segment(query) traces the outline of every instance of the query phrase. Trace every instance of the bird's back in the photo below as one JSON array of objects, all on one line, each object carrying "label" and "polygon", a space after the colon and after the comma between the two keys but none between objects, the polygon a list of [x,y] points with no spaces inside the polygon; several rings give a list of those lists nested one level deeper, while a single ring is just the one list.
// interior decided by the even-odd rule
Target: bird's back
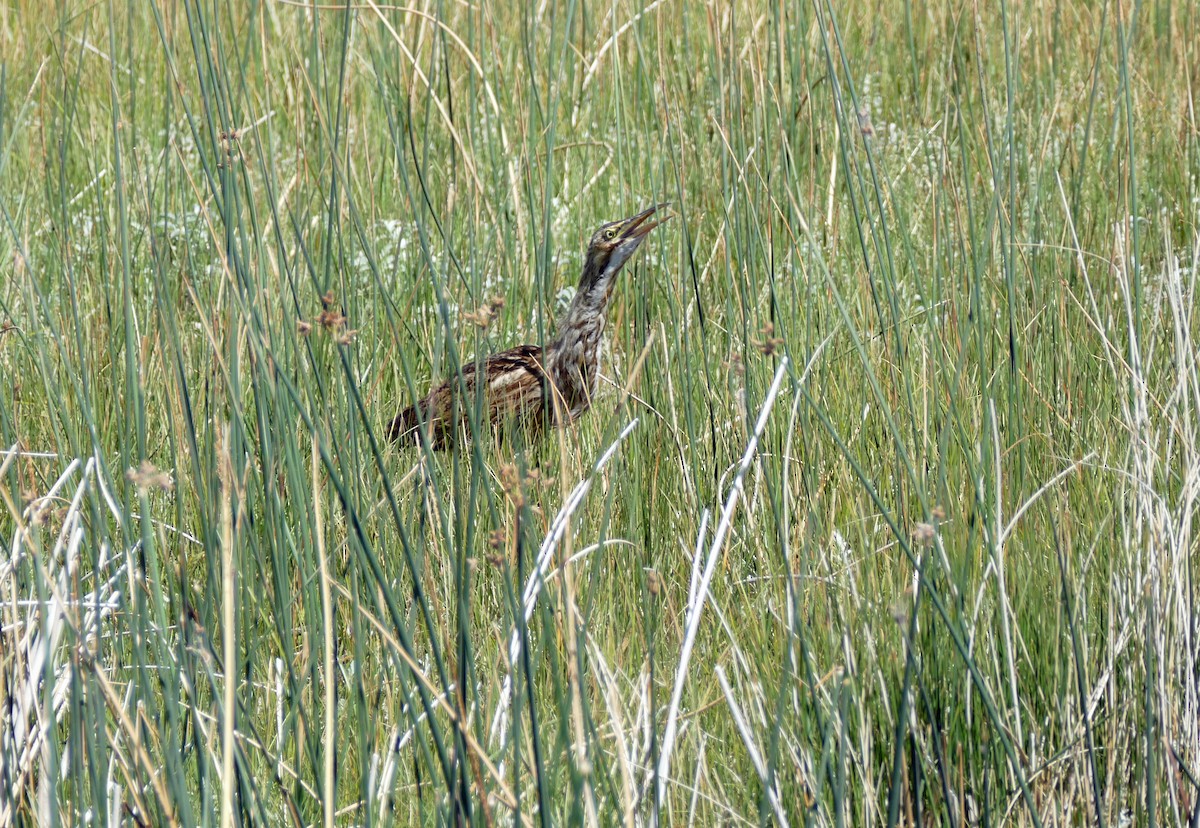
[{"label": "bird's back", "polygon": [[455,438],[459,427],[466,425],[468,409],[474,405],[480,376],[485,380],[484,403],[490,424],[510,419],[517,421],[528,430],[541,430],[547,413],[548,391],[541,346],[524,345],[491,355],[483,362],[481,375],[477,361],[462,365],[462,384],[456,376],[440,385],[415,405],[404,410],[392,420],[388,430],[389,439],[415,438],[423,418],[428,429],[432,448],[445,449]]}]

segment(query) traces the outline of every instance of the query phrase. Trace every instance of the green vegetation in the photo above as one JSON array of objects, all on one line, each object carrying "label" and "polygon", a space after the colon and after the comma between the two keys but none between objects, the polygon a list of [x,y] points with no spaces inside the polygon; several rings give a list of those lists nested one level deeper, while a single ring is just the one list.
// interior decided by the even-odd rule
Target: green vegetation
[{"label": "green vegetation", "polygon": [[[1194,2],[780,3],[635,0],[519,4],[442,0],[407,10],[380,2],[2,2],[0,19],[0,825],[188,825],[1194,825],[1200,817],[1199,516],[1200,10]],[[571,293],[591,230],[655,201],[671,201],[678,217],[654,232],[619,281],[609,322],[604,393],[580,424],[530,447],[488,435],[457,453],[430,455],[383,440],[387,420],[463,360],[546,336]]]}]

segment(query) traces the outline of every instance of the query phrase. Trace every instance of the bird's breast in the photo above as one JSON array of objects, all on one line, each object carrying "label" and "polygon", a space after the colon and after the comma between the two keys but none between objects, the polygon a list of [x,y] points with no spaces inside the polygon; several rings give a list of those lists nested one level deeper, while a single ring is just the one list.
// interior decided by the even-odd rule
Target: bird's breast
[{"label": "bird's breast", "polygon": [[565,406],[569,419],[574,420],[589,408],[598,386],[601,345],[600,330],[578,330],[574,336],[565,337],[558,342],[553,352],[553,359],[549,372],[558,401]]}]

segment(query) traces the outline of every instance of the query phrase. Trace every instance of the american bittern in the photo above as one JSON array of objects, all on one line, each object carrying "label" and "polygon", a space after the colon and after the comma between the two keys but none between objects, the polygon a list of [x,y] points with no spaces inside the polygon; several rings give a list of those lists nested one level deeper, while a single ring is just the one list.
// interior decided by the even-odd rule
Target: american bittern
[{"label": "american bittern", "polygon": [[547,423],[558,426],[572,422],[589,408],[598,385],[601,344],[607,308],[618,273],[651,230],[671,216],[650,219],[668,204],[656,204],[625,220],[603,224],[592,236],[576,294],[553,339],[544,347],[523,345],[489,356],[480,366],[475,362],[461,366],[461,387],[458,376],[445,381],[415,405],[404,410],[392,420],[387,433],[393,441],[417,432],[423,420],[434,449],[443,449],[453,442],[477,393],[480,371],[486,384],[484,396],[489,422],[512,420],[527,431],[537,434]]}]

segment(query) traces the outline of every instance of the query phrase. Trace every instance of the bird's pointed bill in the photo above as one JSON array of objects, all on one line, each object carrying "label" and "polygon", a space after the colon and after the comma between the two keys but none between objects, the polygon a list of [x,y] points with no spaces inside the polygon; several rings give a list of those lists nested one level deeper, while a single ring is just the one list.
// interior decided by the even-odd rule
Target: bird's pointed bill
[{"label": "bird's pointed bill", "polygon": [[[627,220],[621,232],[621,239],[639,239],[643,237],[656,227],[673,217],[673,213],[658,214],[660,210],[664,210],[670,206],[669,201],[651,206]],[[656,215],[658,216],[656,220],[649,220]]]}]

